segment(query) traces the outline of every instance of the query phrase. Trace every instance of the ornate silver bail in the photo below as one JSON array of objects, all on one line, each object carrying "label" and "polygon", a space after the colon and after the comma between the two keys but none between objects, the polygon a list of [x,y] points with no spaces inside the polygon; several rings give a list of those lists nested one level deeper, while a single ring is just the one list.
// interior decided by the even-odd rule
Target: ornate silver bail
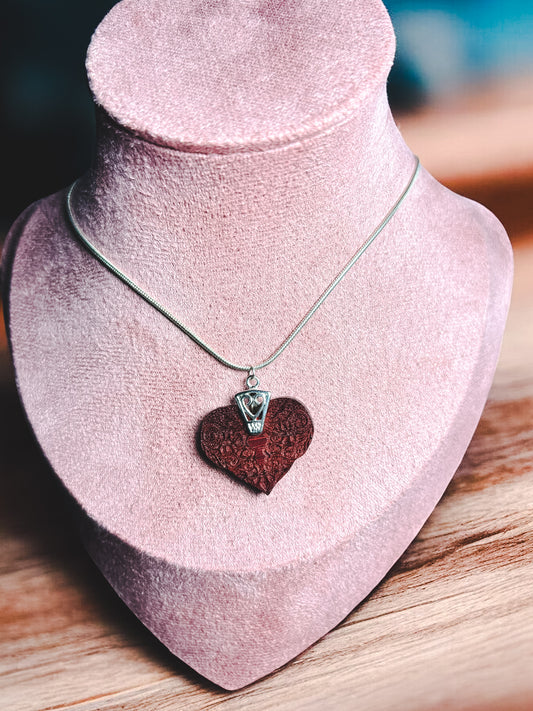
[{"label": "ornate silver bail", "polygon": [[253,366],[251,366],[246,381],[247,390],[236,394],[235,399],[240,412],[243,418],[249,433],[254,435],[262,433],[271,395],[270,392],[257,389],[259,384],[259,380],[256,374]]}]

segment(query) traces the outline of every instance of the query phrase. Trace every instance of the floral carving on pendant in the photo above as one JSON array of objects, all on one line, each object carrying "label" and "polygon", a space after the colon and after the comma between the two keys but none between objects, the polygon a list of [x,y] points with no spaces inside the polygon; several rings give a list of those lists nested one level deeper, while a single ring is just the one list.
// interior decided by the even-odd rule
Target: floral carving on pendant
[{"label": "floral carving on pendant", "polygon": [[258,491],[269,494],[280,479],[288,472],[295,460],[303,455],[310,445],[314,429],[310,414],[303,404],[291,398],[276,398],[270,401],[261,434],[249,433],[236,403],[213,410],[203,419],[200,430],[200,446],[206,457],[215,465],[229,472],[239,479]]}]

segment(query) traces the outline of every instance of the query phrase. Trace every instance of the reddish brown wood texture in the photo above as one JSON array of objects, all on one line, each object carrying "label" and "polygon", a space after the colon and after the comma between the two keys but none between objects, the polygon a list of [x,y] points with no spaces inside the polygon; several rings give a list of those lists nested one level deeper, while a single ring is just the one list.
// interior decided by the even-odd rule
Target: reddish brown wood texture
[{"label": "reddish brown wood texture", "polygon": [[202,422],[200,433],[200,444],[205,455],[215,465],[226,470],[242,481],[260,492],[269,494],[278,481],[288,472],[295,460],[303,455],[309,447],[313,434],[313,425],[310,414],[303,404],[291,398],[275,398],[270,401],[265,420],[262,434],[256,435],[248,434],[242,417],[235,403],[225,407],[218,408],[207,414]]}]

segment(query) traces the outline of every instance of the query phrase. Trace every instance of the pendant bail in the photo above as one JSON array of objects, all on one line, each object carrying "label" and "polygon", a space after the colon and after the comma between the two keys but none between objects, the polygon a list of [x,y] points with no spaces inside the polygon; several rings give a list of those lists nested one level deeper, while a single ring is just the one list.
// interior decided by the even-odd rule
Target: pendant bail
[{"label": "pendant bail", "polygon": [[253,389],[259,387],[259,380],[256,374],[255,375],[255,370],[254,366],[249,366],[249,373],[246,379],[246,387],[249,389]]},{"label": "pendant bail", "polygon": [[250,366],[248,375],[246,379],[246,390],[235,395],[235,400],[249,434],[254,435],[262,434],[266,416],[271,396],[270,392],[258,389],[259,381],[253,366]]}]

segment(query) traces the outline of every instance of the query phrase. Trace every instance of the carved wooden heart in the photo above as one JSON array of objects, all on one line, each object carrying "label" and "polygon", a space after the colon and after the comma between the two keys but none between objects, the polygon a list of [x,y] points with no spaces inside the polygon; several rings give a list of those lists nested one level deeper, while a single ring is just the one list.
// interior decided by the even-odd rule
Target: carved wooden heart
[{"label": "carved wooden heart", "polygon": [[291,398],[276,398],[270,401],[262,433],[258,435],[249,434],[236,404],[215,409],[206,415],[202,422],[200,433],[200,445],[207,458],[216,465],[230,472],[235,476],[259,491],[269,494],[275,485],[288,471],[296,459],[304,454],[310,444],[313,434],[313,425],[310,414],[303,404]]}]

